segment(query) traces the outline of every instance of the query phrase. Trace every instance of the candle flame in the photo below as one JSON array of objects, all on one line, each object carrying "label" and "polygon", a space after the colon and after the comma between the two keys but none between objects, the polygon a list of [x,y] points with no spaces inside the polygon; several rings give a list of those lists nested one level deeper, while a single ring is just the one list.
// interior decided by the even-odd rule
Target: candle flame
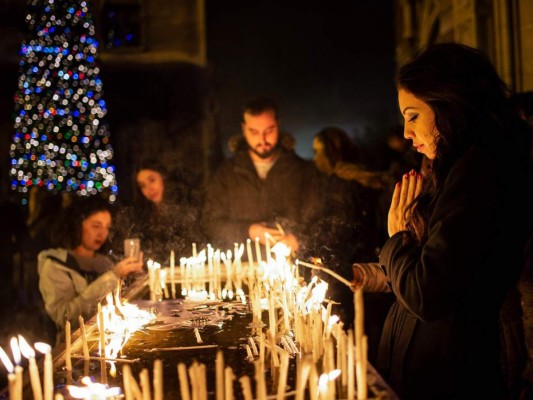
[{"label": "candle flame", "polygon": [[52,348],[51,347],[49,344],[42,342],[36,342],[34,345],[35,349],[39,351],[39,352],[43,354],[47,354],[50,353]]},{"label": "candle flame", "polygon": [[21,355],[20,348],[18,343],[18,339],[16,337],[12,337],[10,340],[10,344],[15,363],[18,365],[21,361]]},{"label": "candle flame", "polygon": [[68,391],[71,397],[78,399],[103,399],[112,398],[120,395],[122,390],[118,387],[112,387],[110,388],[106,385],[92,382],[89,377],[82,377],[81,382],[86,386],[80,387],[82,386],[67,385]]},{"label": "candle flame", "polygon": [[13,364],[1,346],[0,348],[0,357],[5,367],[9,373],[13,373],[14,369],[14,365]]},{"label": "candle flame", "polygon": [[18,340],[20,348],[20,350],[23,356],[29,359],[35,357],[35,352],[22,335],[18,334]]}]

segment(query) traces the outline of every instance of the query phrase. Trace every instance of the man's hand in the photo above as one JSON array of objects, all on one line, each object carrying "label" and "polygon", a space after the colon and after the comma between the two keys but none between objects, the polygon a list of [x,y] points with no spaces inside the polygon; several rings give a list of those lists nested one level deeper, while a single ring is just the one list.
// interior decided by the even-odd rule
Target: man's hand
[{"label": "man's hand", "polygon": [[295,235],[291,233],[285,233],[279,229],[273,228],[268,228],[265,223],[256,223],[249,226],[249,235],[250,239],[255,240],[255,238],[259,238],[259,243],[266,245],[267,236],[269,238],[271,247],[278,242],[284,243],[287,247],[291,248],[292,253],[295,253],[299,247],[299,243]]},{"label": "man's hand", "polygon": [[268,228],[265,223],[256,223],[249,226],[249,236],[251,240],[255,240],[255,238],[258,238],[260,243],[265,246],[268,235],[271,238],[269,243],[272,245],[282,239],[284,235],[276,228]]}]

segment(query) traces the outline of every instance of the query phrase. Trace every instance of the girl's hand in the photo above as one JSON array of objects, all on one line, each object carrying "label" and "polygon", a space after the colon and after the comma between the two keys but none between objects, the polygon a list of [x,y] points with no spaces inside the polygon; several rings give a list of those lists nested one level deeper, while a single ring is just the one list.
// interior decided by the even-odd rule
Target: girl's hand
[{"label": "girl's hand", "polygon": [[402,181],[397,183],[395,187],[388,215],[388,232],[390,237],[391,237],[398,232],[407,230],[406,220],[409,215],[406,215],[407,208],[419,194],[422,188],[422,174],[417,174],[415,170],[412,170],[408,173],[404,174]]},{"label": "girl's hand", "polygon": [[141,272],[143,267],[143,252],[140,251],[139,258],[131,257],[127,257],[122,260],[114,266],[114,271],[117,276],[121,278],[125,278],[132,273]]}]

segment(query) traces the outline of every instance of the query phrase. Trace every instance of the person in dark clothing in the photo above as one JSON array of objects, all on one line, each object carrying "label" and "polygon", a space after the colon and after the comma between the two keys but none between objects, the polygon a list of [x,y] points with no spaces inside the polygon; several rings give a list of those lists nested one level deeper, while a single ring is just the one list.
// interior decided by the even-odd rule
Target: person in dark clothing
[{"label": "person in dark clothing", "polygon": [[197,175],[183,167],[170,170],[157,160],[152,158],[141,161],[135,171],[135,190],[133,207],[122,207],[117,225],[121,226],[121,232],[115,239],[115,244],[118,249],[126,238],[138,238],[146,259],[150,258],[164,265],[168,265],[171,251],[175,251],[176,257],[189,257],[192,253],[193,243],[199,247],[203,245],[204,240],[199,223],[199,215],[201,200],[201,184]]},{"label": "person in dark clothing", "polygon": [[[383,172],[366,170],[362,165],[358,149],[346,132],[339,128],[332,126],[321,129],[314,137],[313,144],[315,166],[321,171],[324,188],[320,191],[325,195],[326,215],[316,224],[319,234],[315,235],[315,246],[310,246],[310,256],[319,257],[324,265],[349,279],[354,261],[363,262],[372,262],[377,261],[376,249],[380,246],[381,230],[376,213],[377,209],[376,204],[379,194],[383,192],[376,187],[383,187],[388,178]],[[393,300],[392,293],[366,293],[364,300],[364,307],[366,311],[365,332],[368,339],[368,358],[371,363],[375,363],[378,345],[384,320]],[[320,277],[329,283],[328,293],[332,299],[341,304],[333,306],[334,311],[341,319],[347,329],[351,328],[354,320],[353,299],[353,292],[343,284],[322,273]],[[339,165],[352,165],[353,177],[335,174]]]},{"label": "person in dark clothing", "polygon": [[[396,79],[400,112],[405,118],[404,136],[412,142],[414,147],[433,162],[427,178],[413,171],[405,175],[395,188],[388,216],[389,238],[384,245],[377,264],[396,299],[386,318],[376,367],[402,399],[424,399],[505,398],[507,389],[500,362],[500,310],[509,290],[516,285],[521,270],[524,247],[532,228],[533,171],[524,133],[525,125],[511,107],[508,90],[486,55],[477,49],[455,43],[443,43],[428,47],[417,58],[400,69]],[[354,269],[354,283],[369,282],[364,269],[356,265]]]},{"label": "person in dark clothing", "polygon": [[295,253],[305,246],[305,239],[309,234],[309,229],[322,207],[319,189],[318,173],[312,162],[301,158],[294,152],[292,139],[289,135],[280,133],[278,112],[276,103],[267,97],[259,96],[249,101],[244,107],[242,117],[242,135],[232,140],[234,155],[223,163],[215,172],[207,186],[202,216],[202,226],[207,237],[211,244],[222,249],[232,249],[235,243],[246,243],[247,239],[254,240],[258,238],[261,244],[265,244],[266,234],[270,235],[273,242],[283,242]]}]

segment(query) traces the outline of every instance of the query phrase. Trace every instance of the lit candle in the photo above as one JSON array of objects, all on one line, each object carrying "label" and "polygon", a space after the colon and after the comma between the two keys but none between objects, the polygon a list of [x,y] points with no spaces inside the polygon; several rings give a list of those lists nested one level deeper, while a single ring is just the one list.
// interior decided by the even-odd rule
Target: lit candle
[{"label": "lit candle", "polygon": [[156,359],[154,362],[153,380],[154,392],[154,400],[163,400],[163,369],[162,360]]},{"label": "lit candle", "polygon": [[83,317],[81,315],[79,316],[80,334],[82,338],[82,343],[84,360],[88,361],[90,359],[88,346],[85,329],[85,325]]},{"label": "lit candle", "polygon": [[18,335],[18,340],[21,352],[29,361],[29,368],[30,378],[33,395],[34,400],[43,400],[43,395],[38,367],[36,363],[34,350],[31,347],[21,335]]},{"label": "lit candle", "polygon": [[45,343],[38,342],[33,345],[37,350],[45,355],[44,362],[44,373],[43,377],[44,383],[44,400],[53,400],[54,389],[53,378],[53,365],[51,351],[51,346]]},{"label": "lit candle", "polygon": [[16,386],[15,391],[17,399],[22,399],[23,375],[23,369],[21,365],[21,354],[19,345],[16,337],[12,337],[10,340],[10,345],[14,359],[15,363],[15,378]]},{"label": "lit candle", "polygon": [[66,343],[65,350],[65,366],[67,371],[72,371],[71,349],[71,324],[69,320],[66,320],[65,325],[65,339]]},{"label": "lit candle", "polygon": [[261,265],[262,261],[260,245],[258,236],[255,239],[255,244],[257,263],[257,264],[258,269]]},{"label": "lit candle", "polygon": [[318,382],[319,400],[328,400],[328,375],[326,374],[321,374]]},{"label": "lit candle", "polygon": [[99,330],[100,348],[100,356],[105,358],[106,354],[105,352],[106,348],[105,329],[103,312],[102,311],[101,303],[99,302],[97,306],[98,312],[97,310],[98,326]]},{"label": "lit candle", "polygon": [[175,277],[175,255],[173,250],[171,250],[170,253],[170,265],[171,285],[171,289],[172,299],[176,299]]},{"label": "lit candle", "polygon": [[268,265],[271,261],[271,257],[270,240],[271,235],[267,232],[266,234],[265,232],[265,241],[266,261]]},{"label": "lit candle", "polygon": [[8,378],[9,400],[16,400],[16,378],[14,372],[14,367],[11,361],[3,349],[0,346],[0,357],[5,367],[8,372]]},{"label": "lit candle", "polygon": [[248,275],[251,276],[252,276],[254,267],[253,262],[253,257],[251,244],[251,240],[249,237],[247,240],[247,247],[248,267]]}]

